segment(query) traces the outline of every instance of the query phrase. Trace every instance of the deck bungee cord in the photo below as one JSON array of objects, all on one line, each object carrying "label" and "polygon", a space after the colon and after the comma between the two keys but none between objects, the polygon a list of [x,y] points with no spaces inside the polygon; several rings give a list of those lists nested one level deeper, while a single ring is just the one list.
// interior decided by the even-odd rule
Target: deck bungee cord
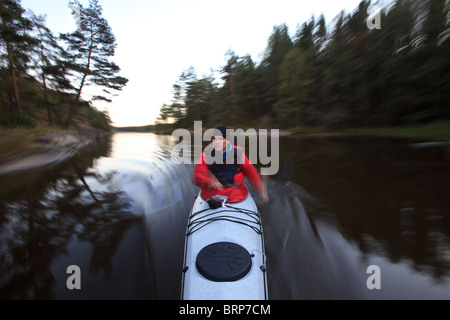
[{"label": "deck bungee cord", "polygon": [[[262,234],[262,231],[260,219],[260,214],[257,212],[243,208],[236,207],[228,205],[222,206],[229,209],[223,209],[218,211],[214,211],[198,219],[195,219],[198,215],[207,211],[212,210],[209,208],[198,211],[192,214],[187,227],[187,231],[186,235],[189,236],[211,223],[217,221],[225,221],[242,224],[250,228],[259,234]],[[223,213],[235,213],[239,212],[245,215],[248,219],[240,217],[228,215],[223,215]]]}]

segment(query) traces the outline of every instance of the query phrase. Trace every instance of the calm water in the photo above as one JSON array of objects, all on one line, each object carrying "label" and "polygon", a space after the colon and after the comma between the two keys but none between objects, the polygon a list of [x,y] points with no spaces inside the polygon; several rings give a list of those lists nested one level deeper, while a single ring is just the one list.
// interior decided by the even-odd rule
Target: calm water
[{"label": "calm water", "polygon": [[[410,141],[379,138],[359,138],[337,137],[300,139],[286,137],[281,140],[280,152],[281,170],[269,183],[270,205],[260,206],[263,217],[268,264],[269,295],[271,299],[450,299],[450,151],[440,147],[420,148]],[[72,159],[53,168],[0,178],[0,299],[179,299],[185,227],[188,214],[198,190],[192,183],[192,165],[177,165],[170,158],[174,144],[169,137],[150,134],[120,133],[98,145],[84,151]],[[67,267],[78,265],[81,271],[81,290],[68,290],[66,283],[68,278]],[[368,290],[366,283],[368,277],[367,268],[372,265],[379,266],[381,289]]]}]

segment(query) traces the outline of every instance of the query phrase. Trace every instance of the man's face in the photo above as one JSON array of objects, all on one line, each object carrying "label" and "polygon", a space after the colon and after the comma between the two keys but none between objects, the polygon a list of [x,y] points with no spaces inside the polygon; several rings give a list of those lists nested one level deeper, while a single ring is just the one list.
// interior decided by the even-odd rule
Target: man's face
[{"label": "man's face", "polygon": [[217,152],[218,151],[223,152],[225,149],[227,145],[227,140],[221,136],[214,136],[213,139],[213,145]]}]

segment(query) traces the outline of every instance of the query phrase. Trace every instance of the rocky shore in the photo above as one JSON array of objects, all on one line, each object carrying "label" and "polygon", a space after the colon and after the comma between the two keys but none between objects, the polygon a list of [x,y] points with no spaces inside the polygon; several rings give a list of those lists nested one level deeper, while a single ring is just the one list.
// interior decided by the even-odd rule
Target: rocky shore
[{"label": "rocky shore", "polygon": [[35,138],[33,142],[36,150],[31,152],[22,152],[3,160],[0,166],[0,175],[20,173],[25,171],[49,167],[57,164],[73,156],[77,151],[98,140],[102,137],[103,133],[95,131],[87,133],[48,132]]}]

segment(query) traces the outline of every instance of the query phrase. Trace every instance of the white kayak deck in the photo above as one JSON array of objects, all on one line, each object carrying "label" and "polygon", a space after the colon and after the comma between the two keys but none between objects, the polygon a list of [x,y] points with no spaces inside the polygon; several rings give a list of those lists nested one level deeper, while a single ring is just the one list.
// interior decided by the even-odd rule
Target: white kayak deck
[{"label": "white kayak deck", "polygon": [[[183,282],[181,296],[183,300],[268,300],[267,288],[266,267],[263,233],[260,216],[254,200],[250,193],[244,201],[237,203],[225,203],[222,207],[215,209],[210,209],[209,204],[199,195],[195,201],[190,215],[186,231]],[[251,270],[239,280],[231,281],[212,281],[201,275],[196,265],[196,260],[200,251],[209,245],[220,242],[225,242],[235,244],[245,249],[251,257]]]}]

